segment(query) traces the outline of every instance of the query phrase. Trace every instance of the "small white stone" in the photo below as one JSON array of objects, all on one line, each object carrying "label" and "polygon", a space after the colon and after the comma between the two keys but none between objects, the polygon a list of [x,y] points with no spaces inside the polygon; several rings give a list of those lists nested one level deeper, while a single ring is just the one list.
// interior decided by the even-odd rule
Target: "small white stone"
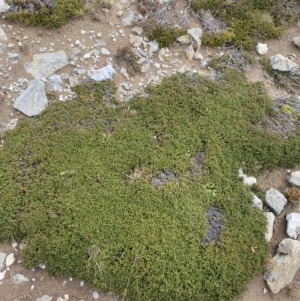
[{"label": "small white stone", "polygon": [[268,48],[267,44],[259,43],[256,45],[256,50],[258,54],[263,55],[267,54],[268,50]]},{"label": "small white stone", "polygon": [[65,300],[69,300],[69,295],[67,294],[65,294],[64,297]]},{"label": "small white stone", "polygon": [[83,287],[84,285],[84,281],[81,281],[80,283],[80,287]]},{"label": "small white stone", "polygon": [[15,258],[14,253],[9,254],[6,258],[6,267],[8,267],[13,264],[13,263],[15,260]]},{"label": "small white stone", "polygon": [[104,48],[101,49],[101,54],[104,55],[110,55],[110,51],[108,49]]},{"label": "small white stone", "polygon": [[85,30],[81,30],[81,34],[86,34],[86,31]]},{"label": "small white stone", "polygon": [[95,35],[99,38],[101,38],[102,37],[102,33],[100,32],[99,32]]},{"label": "small white stone", "polygon": [[94,299],[98,299],[99,297],[99,295],[97,291],[94,291],[93,293],[93,297]]}]

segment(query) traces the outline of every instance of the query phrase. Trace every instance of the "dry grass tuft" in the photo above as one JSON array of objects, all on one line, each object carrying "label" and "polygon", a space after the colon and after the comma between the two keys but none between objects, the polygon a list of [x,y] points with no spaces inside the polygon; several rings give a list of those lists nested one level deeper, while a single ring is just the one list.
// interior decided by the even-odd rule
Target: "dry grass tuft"
[{"label": "dry grass tuft", "polygon": [[123,46],[118,48],[116,53],[115,55],[117,59],[122,61],[125,62],[125,67],[130,75],[133,76],[135,73],[140,72],[140,67],[137,62],[137,58],[136,54],[132,50],[130,45],[126,45],[128,46]]}]

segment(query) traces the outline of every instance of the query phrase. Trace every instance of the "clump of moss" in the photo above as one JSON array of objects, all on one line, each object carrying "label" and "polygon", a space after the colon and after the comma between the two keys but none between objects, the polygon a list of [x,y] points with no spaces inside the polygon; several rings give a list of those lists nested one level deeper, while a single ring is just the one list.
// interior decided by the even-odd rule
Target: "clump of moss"
[{"label": "clump of moss", "polygon": [[83,6],[83,2],[80,0],[72,0],[40,1],[18,0],[10,0],[8,4],[12,6],[5,14],[6,19],[12,22],[24,22],[27,26],[34,25],[39,25],[43,26],[47,28],[56,28],[60,27],[69,19],[73,17],[77,17],[82,15],[84,10]]},{"label": "clump of moss", "polygon": [[130,45],[128,45],[126,46],[118,47],[117,51],[115,55],[118,60],[123,61],[128,72],[132,77],[136,72],[140,72],[140,67],[137,62],[137,57]]},{"label": "clump of moss", "polygon": [[148,21],[144,26],[145,32],[149,40],[156,40],[158,43],[160,48],[165,47],[167,47],[173,44],[179,36],[186,34],[186,29],[182,28],[172,27],[167,27],[153,20],[152,21]]},{"label": "clump of moss", "polygon": [[[291,167],[298,163],[300,148],[299,129],[288,140],[283,136],[264,133],[260,129],[260,123],[272,104],[260,83],[248,83],[244,75],[234,70],[228,70],[214,81],[193,74],[178,74],[164,79],[161,85],[147,87],[148,98],[136,95],[129,104],[117,103],[112,106],[103,101],[114,89],[110,82],[90,83],[74,88],[79,99],[69,102],[57,102],[36,118],[20,119],[16,129],[5,134],[5,144],[0,150],[0,240],[22,239],[27,245],[22,254],[22,262],[29,268],[44,262],[52,274],[83,279],[96,289],[114,292],[134,301],[172,300],[176,301],[207,300],[233,300],[242,292],[255,274],[261,273],[264,260],[268,252],[264,237],[265,217],[252,209],[251,193],[236,176],[242,163],[249,174],[260,165],[264,169],[278,166]],[[222,226],[217,240],[202,246],[210,225],[207,221],[207,211],[216,207],[222,219]],[[168,181],[157,190],[152,180],[153,176],[170,170],[180,181]],[[200,155],[201,173],[190,174],[195,163],[190,160],[200,152],[206,156]]]},{"label": "clump of moss", "polygon": [[233,32],[226,30],[221,30],[223,31],[215,32],[207,32],[209,31],[204,32],[202,38],[202,42],[203,46],[214,47],[221,47],[225,45],[226,44],[232,44],[235,40],[236,42],[236,36]]},{"label": "clump of moss", "polygon": [[253,0],[231,1],[209,0],[192,0],[193,9],[201,13],[202,10],[209,10],[218,18],[227,25],[230,35],[225,31],[204,33],[205,42],[210,47],[222,46],[229,43],[243,50],[252,50],[259,38],[276,38],[280,36],[286,28],[295,22],[300,15],[300,11],[299,7],[300,1],[289,0],[283,1],[277,0],[273,1],[267,0],[261,1]]}]

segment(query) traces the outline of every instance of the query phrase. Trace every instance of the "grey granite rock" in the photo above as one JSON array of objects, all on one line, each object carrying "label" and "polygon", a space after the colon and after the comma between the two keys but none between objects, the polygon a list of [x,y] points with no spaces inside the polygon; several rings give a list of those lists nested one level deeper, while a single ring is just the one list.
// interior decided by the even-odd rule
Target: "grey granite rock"
[{"label": "grey granite rock", "polygon": [[48,103],[48,101],[45,92],[45,84],[40,80],[33,80],[29,85],[27,89],[21,93],[19,97],[15,100],[13,107],[18,110],[30,117],[35,116],[39,114],[47,107]]},{"label": "grey granite rock", "polygon": [[266,232],[265,233],[265,238],[267,242],[270,242],[271,238],[272,240],[273,232],[273,228],[275,219],[275,215],[271,212],[265,212],[262,214],[264,214],[267,220]]},{"label": "grey granite rock", "polygon": [[89,70],[88,73],[89,78],[90,78],[96,81],[101,81],[105,80],[110,79],[117,73],[111,65],[108,65],[104,67],[99,69],[93,70]]},{"label": "grey granite rock", "polygon": [[286,218],[287,224],[287,232],[288,236],[296,240],[298,236],[300,233],[300,214],[298,213],[289,213],[291,214],[287,214]]},{"label": "grey granite rock", "polygon": [[46,78],[58,70],[69,64],[65,51],[56,51],[58,52],[48,53],[41,53],[33,55],[33,61],[29,63],[25,63],[24,65],[26,72],[30,73],[31,74],[37,79]]},{"label": "grey granite rock", "polygon": [[270,62],[272,69],[280,71],[286,71],[284,72],[293,71],[298,68],[298,65],[294,62],[288,58],[281,55],[282,54],[277,54],[271,57],[270,58]]},{"label": "grey granite rock", "polygon": [[272,188],[268,190],[267,190],[265,195],[266,201],[266,202],[273,212],[277,215],[281,213],[287,203],[287,199],[285,198],[283,194],[282,194],[277,190],[273,188]]},{"label": "grey granite rock", "polygon": [[47,90],[50,92],[62,92],[63,88],[62,87],[62,80],[61,76],[54,74],[47,78]]},{"label": "grey granite rock", "polygon": [[277,294],[281,289],[285,287],[291,283],[296,273],[300,266],[300,242],[289,238],[282,241],[279,245],[278,249],[277,254],[273,257],[271,267],[264,273],[264,278],[267,282],[269,287],[274,294]]}]

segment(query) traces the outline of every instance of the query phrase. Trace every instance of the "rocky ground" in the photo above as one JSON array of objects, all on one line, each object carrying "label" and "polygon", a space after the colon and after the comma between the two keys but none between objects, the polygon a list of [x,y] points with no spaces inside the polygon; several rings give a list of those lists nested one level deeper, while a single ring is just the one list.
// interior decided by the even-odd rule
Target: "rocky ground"
[{"label": "rocky ground", "polygon": [[[128,101],[133,94],[141,91],[149,84],[159,83],[163,77],[188,70],[210,75],[211,71],[206,68],[206,63],[213,58],[226,54],[233,50],[228,48],[208,49],[199,45],[198,34],[202,28],[201,22],[190,15],[186,17],[188,28],[193,30],[172,47],[159,49],[156,43],[147,40],[141,27],[126,25],[140,16],[136,4],[128,0],[122,0],[113,3],[113,8],[109,12],[105,11],[101,14],[101,21],[92,21],[89,15],[69,22],[59,30],[47,30],[39,27],[27,28],[22,24],[8,24],[4,18],[0,19],[0,130],[4,131],[14,126],[16,119],[38,114],[58,97],[60,101],[67,101],[74,98],[71,88],[82,81],[95,77],[113,78],[118,88],[117,96],[123,101]],[[93,290],[82,281],[68,278],[55,279],[48,275],[47,270],[42,264],[35,269],[27,270],[22,266],[20,254],[22,247],[21,241],[0,245],[0,301],[9,301],[32,300],[36,301],[91,300],[120,300],[115,294],[102,294]],[[238,301],[263,300],[287,300],[291,298],[300,299],[300,272],[298,271],[291,285],[277,294],[272,294],[262,276],[256,277],[249,285],[247,292]],[[269,57],[279,54],[292,59],[295,64],[300,64],[299,50],[292,41],[298,35],[299,27],[293,27],[279,40],[267,41],[268,51],[264,56]],[[286,232],[286,215],[292,212],[296,213],[300,209],[295,205],[288,204],[278,216],[276,216],[273,235],[269,243],[272,257],[276,254],[279,243],[288,236]],[[287,92],[276,88],[260,64],[257,63],[248,67],[245,71],[249,81],[264,81],[269,97],[274,98],[287,94]],[[265,192],[272,187],[282,192],[288,185],[285,180],[287,170],[266,171],[257,181]],[[134,49],[138,57],[138,63],[141,69],[141,73],[131,74],[128,66],[115,57],[118,48],[128,46]],[[184,15],[185,4],[177,8],[178,15]],[[24,107],[24,99],[31,99],[33,105]],[[262,56],[253,52],[254,57],[259,61]],[[198,47],[190,47],[191,43]]]}]

